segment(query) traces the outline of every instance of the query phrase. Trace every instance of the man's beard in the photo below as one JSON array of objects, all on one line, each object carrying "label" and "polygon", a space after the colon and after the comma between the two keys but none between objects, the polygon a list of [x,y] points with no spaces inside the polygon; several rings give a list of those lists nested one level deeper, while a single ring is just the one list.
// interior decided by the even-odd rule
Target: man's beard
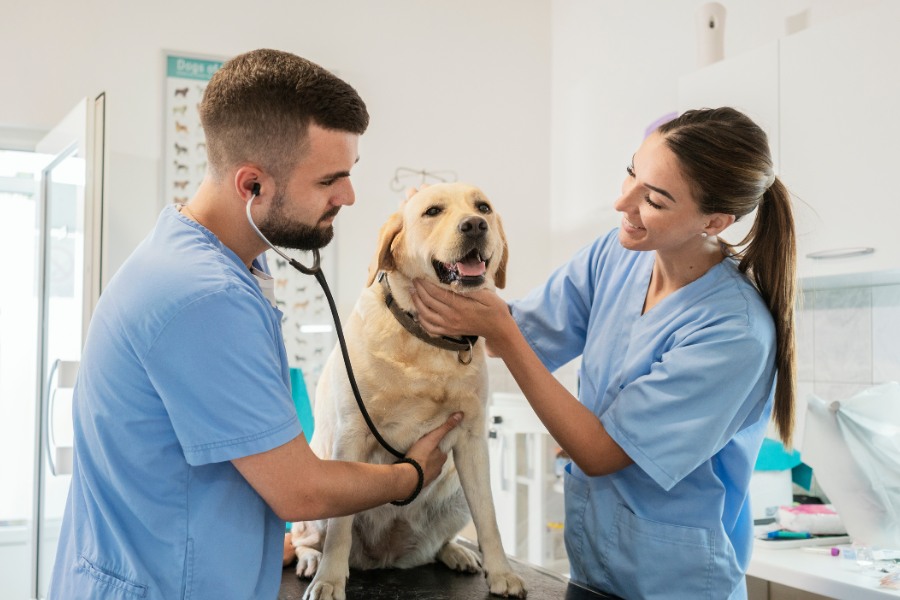
[{"label": "man's beard", "polygon": [[[323,227],[301,223],[292,223],[284,212],[285,198],[283,193],[278,192],[272,200],[272,206],[266,218],[259,223],[258,228],[273,246],[308,251],[324,247],[333,239],[334,231],[333,226]],[[340,207],[334,207],[322,216],[322,220],[337,215]]]}]

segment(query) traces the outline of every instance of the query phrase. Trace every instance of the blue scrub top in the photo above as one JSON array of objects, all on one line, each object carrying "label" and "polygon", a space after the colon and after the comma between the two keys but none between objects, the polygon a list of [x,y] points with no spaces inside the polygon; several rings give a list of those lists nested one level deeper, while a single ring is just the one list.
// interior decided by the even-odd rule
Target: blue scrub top
[{"label": "blue scrub top", "polygon": [[726,599],[747,597],[743,578],[752,549],[752,519],[748,496],[749,477],[768,424],[773,393],[775,340],[774,320],[754,287],[738,270],[734,259],[725,259],[695,281],[668,296],[642,316],[642,312],[656,253],[625,250],[614,230],[580,252],[551,276],[547,283],[511,305],[512,313],[529,343],[550,371],[581,355],[579,398],[635,463],[609,476],[589,477],[572,463],[565,478],[565,537],[573,579],[626,598]]},{"label": "blue scrub top", "polygon": [[240,259],[208,230],[167,206],[154,229],[119,270],[102,295],[91,322],[76,385],[73,408],[75,440],[74,471],[62,527],[49,598],[81,598],[276,598],[280,583],[284,525],[229,461],[273,449],[293,439],[302,432],[291,399],[289,373],[280,326],[282,315],[264,297],[257,282]]}]

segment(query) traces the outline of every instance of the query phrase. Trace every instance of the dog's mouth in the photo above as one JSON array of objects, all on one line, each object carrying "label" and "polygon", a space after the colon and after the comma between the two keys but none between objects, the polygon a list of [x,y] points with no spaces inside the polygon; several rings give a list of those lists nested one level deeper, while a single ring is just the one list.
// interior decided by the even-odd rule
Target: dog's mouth
[{"label": "dog's mouth", "polygon": [[432,260],[433,267],[440,282],[449,285],[458,282],[458,285],[468,287],[478,286],[485,283],[487,270],[490,260],[483,258],[479,250],[475,248],[456,261],[446,262]]}]

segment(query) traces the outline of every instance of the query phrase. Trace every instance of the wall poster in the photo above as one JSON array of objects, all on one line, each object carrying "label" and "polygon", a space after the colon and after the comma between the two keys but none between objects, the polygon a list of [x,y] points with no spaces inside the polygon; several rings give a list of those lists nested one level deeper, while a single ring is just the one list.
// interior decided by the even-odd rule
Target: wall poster
[{"label": "wall poster", "polygon": [[[163,192],[166,203],[186,204],[196,192],[206,173],[206,143],[199,116],[199,106],[208,81],[227,59],[193,54],[165,52],[163,163]],[[266,255],[275,284],[278,308],[284,313],[282,325],[289,366],[302,369],[309,396],[312,400],[319,376],[336,339],[327,300],[315,279],[297,272],[278,254],[269,250]],[[321,265],[333,294],[337,293],[332,282],[336,282],[336,245],[333,240],[321,253]],[[312,264],[311,252],[289,251],[289,255],[307,265]]]}]

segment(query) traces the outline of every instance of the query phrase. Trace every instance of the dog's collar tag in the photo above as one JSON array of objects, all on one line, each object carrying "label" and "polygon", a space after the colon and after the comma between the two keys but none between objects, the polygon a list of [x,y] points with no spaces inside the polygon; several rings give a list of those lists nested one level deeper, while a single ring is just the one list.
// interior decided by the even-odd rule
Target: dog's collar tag
[{"label": "dog's collar tag", "polygon": [[472,362],[474,350],[474,345],[477,341],[477,337],[472,336],[466,336],[463,338],[468,344],[468,351],[464,351],[462,350],[458,351],[458,360],[461,364],[466,365],[470,364]]},{"label": "dog's collar tag", "polygon": [[478,340],[478,336],[465,336],[461,338],[454,338],[447,336],[434,337],[427,333],[411,314],[403,310],[394,300],[387,277],[387,272],[379,271],[377,278],[385,292],[385,303],[395,318],[410,334],[431,345],[443,349],[457,352],[459,364],[467,365],[472,362],[474,354],[474,346]]}]

